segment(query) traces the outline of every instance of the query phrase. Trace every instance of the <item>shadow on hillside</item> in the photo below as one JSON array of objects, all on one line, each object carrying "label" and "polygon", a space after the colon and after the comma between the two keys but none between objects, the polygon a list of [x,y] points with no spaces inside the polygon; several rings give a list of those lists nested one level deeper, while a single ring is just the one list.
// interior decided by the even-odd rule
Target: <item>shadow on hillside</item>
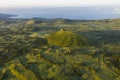
[{"label": "shadow on hillside", "polygon": [[113,44],[120,43],[120,30],[98,30],[96,31],[81,32],[77,32],[88,38],[89,43],[91,44],[98,45],[98,46],[104,44]]}]

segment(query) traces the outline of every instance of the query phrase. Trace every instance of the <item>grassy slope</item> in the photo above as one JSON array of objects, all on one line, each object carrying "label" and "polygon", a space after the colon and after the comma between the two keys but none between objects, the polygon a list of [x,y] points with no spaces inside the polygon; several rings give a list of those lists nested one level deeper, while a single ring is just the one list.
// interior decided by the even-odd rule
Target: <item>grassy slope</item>
[{"label": "grassy slope", "polygon": [[[43,79],[41,80],[47,79],[60,80],[71,80],[75,79],[75,80],[79,79],[86,80],[118,80],[119,78],[119,72],[117,73],[109,67],[104,60],[105,59],[103,55],[104,54],[98,54],[96,58],[95,56],[93,59],[92,52],[89,52],[89,54],[85,53],[83,53],[82,49],[78,49],[80,54],[72,52],[74,53],[68,51],[69,48],[58,48],[58,49],[54,49],[50,50],[46,49],[44,52],[43,49],[40,49],[35,52],[37,53],[29,53],[16,58],[13,60],[9,62],[2,68],[1,73],[2,74],[0,77],[4,80],[11,79],[28,80],[38,80]],[[62,50],[66,51],[67,52],[60,53],[61,51]],[[86,51],[88,51],[87,49]],[[53,50],[54,52],[53,54]],[[82,50],[82,54],[81,52]]]},{"label": "grassy slope", "polygon": [[58,46],[69,46],[73,47],[78,46],[83,46],[85,42],[86,44],[87,42],[86,43],[85,40],[81,35],[73,33],[69,31],[58,31],[54,33],[47,37],[48,43],[48,44]]},{"label": "grassy slope", "polygon": [[[119,19],[114,20],[110,21],[105,20],[99,21],[81,21],[65,22],[59,23],[52,21],[43,21],[43,22],[38,20],[36,24],[28,25],[24,24],[28,21],[26,20],[1,20],[4,21],[0,25],[0,66],[1,64],[0,71],[0,80],[11,80],[9,79],[16,80],[81,80],[79,79],[86,80],[120,80],[120,48],[120,42],[119,44],[120,38],[119,36],[120,32],[120,27]],[[88,38],[90,46],[72,47],[73,48],[67,47],[60,47],[48,46],[46,43],[46,39],[40,38],[42,35],[42,37],[48,35],[46,34],[52,33],[60,29],[60,28],[64,28],[68,30],[73,31],[79,34]],[[63,32],[59,31],[61,32],[57,32],[57,36],[53,37],[52,36],[52,40],[55,39],[55,43],[55,44],[64,45],[75,46],[79,44],[78,37],[78,35],[70,32],[68,31]],[[58,41],[56,41],[57,38]]]}]

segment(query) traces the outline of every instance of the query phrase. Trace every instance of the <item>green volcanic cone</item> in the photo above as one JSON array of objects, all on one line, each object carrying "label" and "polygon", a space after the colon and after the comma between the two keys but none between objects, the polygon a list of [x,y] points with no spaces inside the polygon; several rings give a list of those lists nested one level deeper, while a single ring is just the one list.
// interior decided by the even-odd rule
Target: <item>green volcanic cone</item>
[{"label": "green volcanic cone", "polygon": [[85,38],[80,35],[69,31],[61,30],[59,31],[58,31],[52,34],[47,37],[48,44],[54,46],[60,46],[73,47],[81,46],[85,45],[85,40],[86,42]]}]

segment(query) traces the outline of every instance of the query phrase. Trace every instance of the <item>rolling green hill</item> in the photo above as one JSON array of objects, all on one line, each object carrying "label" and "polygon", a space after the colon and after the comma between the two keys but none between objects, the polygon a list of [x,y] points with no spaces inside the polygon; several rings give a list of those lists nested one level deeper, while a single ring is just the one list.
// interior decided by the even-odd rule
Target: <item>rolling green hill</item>
[{"label": "rolling green hill", "polygon": [[47,37],[47,40],[49,45],[60,46],[74,47],[80,46],[84,46],[86,44],[85,39],[85,38],[78,34],[68,31],[64,30],[60,30],[60,31],[55,32]]}]

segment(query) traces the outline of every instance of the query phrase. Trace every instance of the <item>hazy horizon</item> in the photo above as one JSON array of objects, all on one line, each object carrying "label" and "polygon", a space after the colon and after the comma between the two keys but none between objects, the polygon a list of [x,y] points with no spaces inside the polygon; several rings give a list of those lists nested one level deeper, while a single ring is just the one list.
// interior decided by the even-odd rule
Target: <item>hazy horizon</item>
[{"label": "hazy horizon", "polygon": [[11,14],[19,15],[18,18],[32,18],[36,17],[43,18],[61,18],[78,19],[98,19],[115,18],[120,18],[120,1],[118,0],[83,0],[85,1],[81,0],[43,0],[45,1],[41,0],[3,0],[5,1],[0,0],[0,13]]},{"label": "hazy horizon", "polygon": [[56,7],[48,8],[41,8],[37,7],[39,8],[21,8],[17,9],[19,8],[9,9],[3,9],[2,8],[1,13],[5,13],[9,14],[20,15],[16,18],[37,18],[35,17],[40,18],[60,18],[75,19],[103,19],[116,18],[120,18],[120,9],[119,7],[115,8],[117,7],[61,7],[57,8],[59,7],[55,8]]}]

